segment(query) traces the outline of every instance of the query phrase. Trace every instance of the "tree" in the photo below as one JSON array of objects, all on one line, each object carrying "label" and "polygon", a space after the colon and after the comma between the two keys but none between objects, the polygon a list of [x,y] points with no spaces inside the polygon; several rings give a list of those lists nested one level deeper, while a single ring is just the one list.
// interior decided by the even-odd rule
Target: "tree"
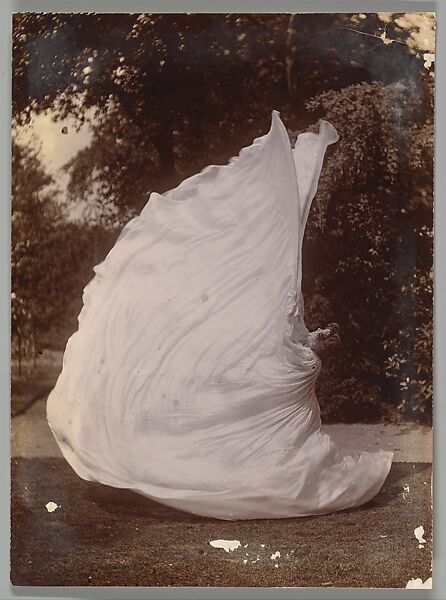
[{"label": "tree", "polygon": [[67,319],[74,330],[75,324],[70,316],[70,309],[74,298],[80,298],[83,287],[93,275],[92,266],[101,260],[117,235],[114,231],[107,232],[98,227],[87,226],[69,221],[59,200],[52,177],[45,172],[39,160],[37,151],[13,142],[12,151],[12,248],[11,267],[12,289],[11,298],[13,355],[19,360],[19,375],[23,357],[35,358],[40,348],[48,345],[51,335],[59,328],[66,328]]},{"label": "tree", "polygon": [[267,126],[272,108],[279,108],[288,100],[284,62],[287,15],[158,14],[154,15],[21,14],[14,18],[14,82],[13,109],[18,122],[29,120],[31,113],[51,109],[57,119],[73,114],[81,123],[90,108],[94,110],[93,141],[91,151],[82,154],[77,165],[69,164],[76,193],[92,194],[92,185],[81,186],[81,174],[90,173],[83,181],[100,185],[101,200],[114,202],[125,212],[128,207],[139,209],[146,199],[145,191],[155,189],[162,191],[178,183],[179,179],[210,162],[226,160],[240,144],[244,145]]},{"label": "tree", "polygon": [[342,89],[356,83],[379,81],[388,84],[400,81],[411,83],[419,82],[428,72],[425,66],[426,60],[433,61],[435,18],[434,13],[351,13],[326,14],[295,14],[290,17],[288,39],[287,70],[289,88],[295,102],[303,106],[308,99],[324,91]]},{"label": "tree", "polygon": [[[342,351],[331,365],[330,386],[326,391],[328,411],[349,411],[352,417],[364,411],[368,402],[370,417],[376,417],[382,410],[382,400],[395,405],[406,415],[418,414],[429,419],[432,396],[432,230],[433,142],[431,134],[433,115],[433,92],[424,93],[420,101],[419,88],[401,83],[386,85],[377,82],[356,84],[338,91],[325,92],[307,103],[308,110],[315,113],[322,112],[340,132],[340,140],[329,156],[322,177],[317,201],[324,206],[310,215],[309,236],[306,241],[306,252],[311,258],[303,263],[312,271],[306,289],[309,300],[309,318],[321,318],[321,308],[328,320],[338,320],[343,334]],[[353,376],[359,385],[344,384]],[[321,226],[325,228],[324,236],[319,234]],[[431,103],[422,104],[427,96]]]},{"label": "tree", "polygon": [[52,178],[44,171],[35,152],[13,142],[12,151],[12,257],[11,261],[12,277],[12,327],[13,345],[18,354],[19,365],[24,354],[35,355],[36,334],[43,323],[54,317],[54,310],[58,308],[61,300],[55,288],[52,296],[50,281],[62,273],[54,273],[51,268],[52,259],[57,248],[57,235],[55,227],[62,216],[62,212],[57,202]]},{"label": "tree", "polygon": [[[150,190],[164,191],[208,164],[224,162],[266,129],[272,108],[280,110],[291,129],[308,127],[309,117],[304,105],[313,96],[330,89],[341,89],[355,82],[381,80],[386,83],[402,79],[418,84],[426,68],[407,43],[414,30],[422,30],[402,14],[394,14],[388,24],[377,14],[154,14],[24,14],[15,15],[13,53],[14,90],[13,109],[17,122],[26,122],[32,113],[50,109],[57,119],[73,114],[81,123],[92,112],[93,143],[66,167],[72,178],[69,190],[72,198],[95,199],[103,206],[115,206],[123,221],[142,208]],[[388,36],[399,37],[392,45],[380,37],[385,27]]]}]

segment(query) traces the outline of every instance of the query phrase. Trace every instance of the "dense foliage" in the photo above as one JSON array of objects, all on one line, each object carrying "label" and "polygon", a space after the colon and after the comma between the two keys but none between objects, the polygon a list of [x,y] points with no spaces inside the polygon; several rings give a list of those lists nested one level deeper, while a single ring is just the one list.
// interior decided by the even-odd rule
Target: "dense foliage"
[{"label": "dense foliage", "polygon": [[[340,322],[344,342],[335,362],[326,365],[332,372],[320,383],[329,382],[328,388],[332,405],[341,414],[349,410],[354,418],[363,413],[367,403],[370,417],[375,417],[381,412],[383,398],[406,414],[413,412],[425,417],[429,415],[432,395],[432,181],[433,160],[432,147],[424,144],[425,130],[432,122],[432,92],[430,85],[410,86],[399,82],[389,85],[376,82],[353,85],[338,91],[325,92],[307,103],[308,110],[321,113],[336,126],[341,139],[326,163],[317,200],[329,209],[313,213],[313,220],[323,214],[325,233],[314,240],[313,281],[309,303],[326,301],[327,318]],[[345,382],[352,372],[361,385],[346,387]]]},{"label": "dense foliage", "polygon": [[16,147],[28,160],[14,159],[14,178],[26,182],[15,188],[13,210],[13,333],[20,338],[44,340],[49,324],[74,323],[82,287],[114,239],[116,228],[141,209],[150,190],[164,191],[209,163],[222,163],[268,128],[271,109],[279,109],[291,131],[306,129],[320,117],[330,120],[340,132],[340,141],[329,150],[318,192],[311,212],[305,241],[304,284],[308,323],[315,327],[334,321],[341,325],[342,347],[326,356],[318,390],[324,416],[331,419],[364,420],[396,415],[429,418],[432,398],[432,185],[433,137],[432,14],[370,14],[366,15],[206,14],[22,14],[14,17],[13,106],[16,127],[31,121],[33,116],[49,109],[57,120],[74,115],[78,125],[89,119],[93,140],[65,166],[69,176],[68,199],[86,201],[91,209],[84,224],[67,222],[35,155]]},{"label": "dense foliage", "polygon": [[92,268],[103,256],[110,246],[115,236],[114,231],[104,231],[103,227],[82,225],[67,220],[61,205],[57,200],[57,193],[52,178],[46,173],[34,151],[14,143],[12,151],[12,237],[11,260],[11,316],[13,357],[17,357],[20,369],[22,359],[36,357],[42,348],[51,346],[53,337],[60,330],[69,335],[75,328],[75,315],[78,311],[83,288],[93,274]]}]

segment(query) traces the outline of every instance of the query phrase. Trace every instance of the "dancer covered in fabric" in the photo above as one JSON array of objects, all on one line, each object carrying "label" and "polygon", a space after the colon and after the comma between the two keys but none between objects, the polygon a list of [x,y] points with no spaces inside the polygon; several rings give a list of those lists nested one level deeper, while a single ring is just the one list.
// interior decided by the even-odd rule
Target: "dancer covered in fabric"
[{"label": "dancer covered in fabric", "polygon": [[304,324],[301,285],[303,236],[311,201],[314,196],[327,145],[338,140],[335,129],[322,120],[318,133],[301,134],[292,150],[286,129],[277,112],[273,112],[271,129],[224,166],[210,166],[165,194],[152,193],[140,216],[129,222],[105,260],[95,268],[95,276],[85,289],[78,330],[67,343],[61,375],[47,402],[48,421],[64,456],[80,477],[120,488],[128,488],[177,509],[222,519],[278,518],[320,514],[361,505],[377,494],[390,470],[392,453],[342,452],[320,428],[320,414],[314,388],[321,364],[313,349],[314,336]]}]

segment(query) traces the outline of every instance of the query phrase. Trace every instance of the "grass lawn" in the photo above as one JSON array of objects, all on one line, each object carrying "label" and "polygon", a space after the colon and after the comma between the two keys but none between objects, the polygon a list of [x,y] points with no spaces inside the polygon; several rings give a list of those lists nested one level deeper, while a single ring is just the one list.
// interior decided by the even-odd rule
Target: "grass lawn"
[{"label": "grass lawn", "polygon": [[[165,507],[129,491],[115,489],[79,479],[65,462],[58,458],[14,458],[12,462],[12,584],[19,585],[204,586],[258,586],[405,587],[408,580],[419,577],[424,580],[431,576],[431,517],[430,488],[431,468],[429,464],[395,463],[381,492],[372,502],[361,508],[329,515],[296,519],[228,522],[194,516]],[[230,553],[211,547],[209,541],[220,538],[241,541],[241,547]],[[421,524],[425,528],[426,545],[420,549],[413,530]],[[50,500],[61,506],[50,514],[44,507]],[[280,557],[272,561],[271,554],[280,551]]]}]

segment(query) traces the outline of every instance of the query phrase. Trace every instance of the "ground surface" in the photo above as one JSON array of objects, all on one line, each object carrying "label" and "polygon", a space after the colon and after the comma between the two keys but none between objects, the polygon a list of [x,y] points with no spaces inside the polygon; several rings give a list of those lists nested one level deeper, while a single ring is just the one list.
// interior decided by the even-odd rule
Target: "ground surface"
[{"label": "ground surface", "polygon": [[[431,447],[430,430],[412,425],[333,425],[326,428],[342,444],[353,444],[364,449],[385,448],[395,450],[395,461],[389,476],[379,495],[369,504],[356,510],[323,516],[296,519],[229,522],[197,517],[159,505],[133,493],[80,480],[61,457],[45,421],[45,401],[44,397],[12,420],[12,529],[11,580],[16,585],[245,586],[404,587],[410,579],[419,577],[424,580],[431,576],[431,512],[430,507]],[[241,547],[230,553],[210,546],[209,541],[221,538],[240,541]],[[426,544],[420,549],[413,530],[420,525],[424,526]],[[51,500],[60,506],[52,514],[44,507]],[[281,556],[272,561],[271,555],[278,551]]]},{"label": "ground surface", "polygon": [[[31,459],[15,458],[13,462],[13,489],[12,582],[16,585],[53,585],[208,586],[267,586],[400,587],[404,587],[409,579],[430,577],[431,528],[429,512],[430,465],[395,464],[383,489],[377,498],[362,509],[323,516],[297,519],[226,522],[189,515],[157,504],[129,491],[117,490],[80,480],[65,462],[58,459]],[[209,541],[221,538],[241,541],[241,547],[230,553],[211,547]],[[412,531],[420,524],[424,525],[426,544],[421,550]],[[44,507],[49,500],[61,505],[51,514]],[[406,484],[411,490],[405,500],[402,493]],[[281,557],[273,561],[270,556],[278,551]]]},{"label": "ground surface", "polygon": [[63,352],[45,349],[35,360],[23,360],[20,374],[17,361],[12,362],[12,392],[11,413],[13,417],[24,413],[37,400],[45,396],[54,386],[62,367]]}]

